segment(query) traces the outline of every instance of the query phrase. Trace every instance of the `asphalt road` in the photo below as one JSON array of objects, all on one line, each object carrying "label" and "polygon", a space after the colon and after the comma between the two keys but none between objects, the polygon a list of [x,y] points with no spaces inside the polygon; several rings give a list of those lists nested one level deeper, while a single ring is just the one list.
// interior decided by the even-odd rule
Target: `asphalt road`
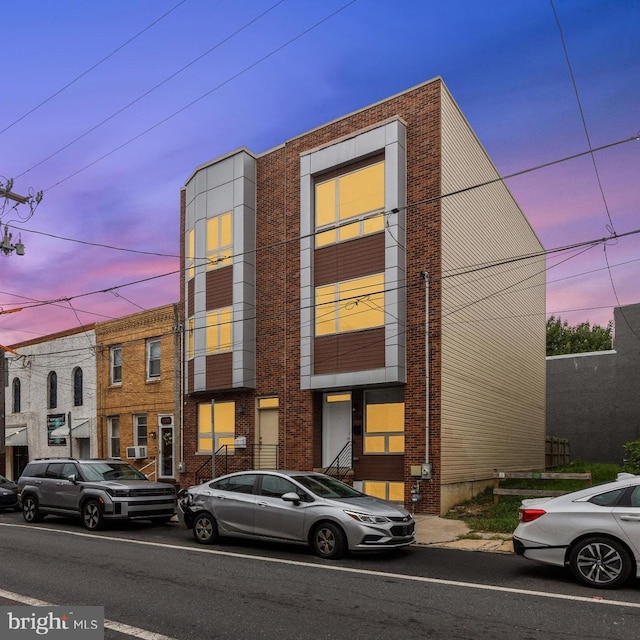
[{"label": "asphalt road", "polygon": [[384,555],[351,557],[335,562],[319,560],[305,548],[291,548],[278,545],[235,542],[213,547],[198,545],[178,523],[155,528],[140,524],[114,527],[92,535],[77,522],[48,517],[38,525],[25,525],[20,514],[0,511],[0,606],[17,606],[32,598],[46,604],[105,606],[107,640],[132,637],[159,640],[343,639],[499,639],[517,640],[582,638],[637,639],[640,616],[640,583],[614,591],[591,590],[578,584],[561,569],[536,565],[513,555],[418,547]]}]

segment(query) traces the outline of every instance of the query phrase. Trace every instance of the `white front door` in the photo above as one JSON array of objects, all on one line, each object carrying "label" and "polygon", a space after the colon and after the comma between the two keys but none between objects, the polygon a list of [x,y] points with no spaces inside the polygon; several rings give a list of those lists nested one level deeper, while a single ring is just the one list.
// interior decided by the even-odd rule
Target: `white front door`
[{"label": "white front door", "polygon": [[323,408],[322,419],[323,423],[322,436],[322,466],[327,467],[332,463],[352,436],[352,413],[351,392],[342,393],[325,393],[323,400]]}]

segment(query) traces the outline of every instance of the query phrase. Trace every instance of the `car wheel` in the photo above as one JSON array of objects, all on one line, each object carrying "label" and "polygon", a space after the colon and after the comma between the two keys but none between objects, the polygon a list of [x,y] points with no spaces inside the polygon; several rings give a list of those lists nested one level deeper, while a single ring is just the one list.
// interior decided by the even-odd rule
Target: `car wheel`
[{"label": "car wheel", "polygon": [[28,496],[23,499],[23,506],[22,510],[24,519],[26,522],[33,523],[39,522],[43,519],[43,515],[40,512],[37,499],[33,496]]},{"label": "car wheel", "polygon": [[213,544],[219,541],[218,531],[216,522],[212,515],[208,513],[200,513],[195,518],[193,522],[193,534],[196,541],[202,544]]},{"label": "car wheel", "polygon": [[627,548],[615,540],[607,537],[593,536],[584,539],[575,544],[571,550],[569,558],[569,565],[574,576],[579,580],[590,587],[605,588],[614,588],[626,582],[631,575],[633,563]]},{"label": "car wheel", "polygon": [[327,559],[337,559],[343,557],[345,550],[345,536],[341,528],[330,522],[320,523],[314,530],[312,538],[312,545],[315,552],[318,556]]},{"label": "car wheel", "polygon": [[93,500],[89,500],[82,506],[82,518],[85,528],[91,531],[96,531],[104,528],[104,520],[101,507],[97,501]]}]

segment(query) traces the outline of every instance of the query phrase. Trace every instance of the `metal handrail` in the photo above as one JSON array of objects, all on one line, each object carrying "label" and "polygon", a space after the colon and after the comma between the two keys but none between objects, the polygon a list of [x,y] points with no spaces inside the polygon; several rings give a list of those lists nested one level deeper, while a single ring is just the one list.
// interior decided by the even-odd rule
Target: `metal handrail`
[{"label": "metal handrail", "polygon": [[344,479],[352,469],[352,441],[348,440],[336,457],[325,470],[325,474],[334,477],[339,480]]},{"label": "metal handrail", "polygon": [[[149,477],[153,475],[155,478],[157,472],[155,467],[156,463],[156,460],[154,459],[140,469],[138,470],[142,473],[144,473]],[[154,465],[153,471],[148,474],[145,473],[145,469],[150,466]]]},{"label": "metal handrail", "polygon": [[[212,463],[212,457],[208,457],[200,467],[196,470],[195,477],[195,483],[200,484],[205,481],[213,479],[211,471]],[[224,455],[224,472],[220,473],[220,468],[216,461],[216,476],[227,474],[228,466],[228,445],[225,444],[220,446],[218,450],[215,453],[216,459],[220,456]],[[207,466],[209,469],[209,474],[205,477],[201,473]],[[224,449],[224,453],[220,453],[223,451]]]}]

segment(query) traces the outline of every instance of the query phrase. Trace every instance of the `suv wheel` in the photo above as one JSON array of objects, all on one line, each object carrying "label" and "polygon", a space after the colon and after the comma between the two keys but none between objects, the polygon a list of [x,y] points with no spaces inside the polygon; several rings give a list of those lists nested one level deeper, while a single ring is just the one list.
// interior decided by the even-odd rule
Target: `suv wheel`
[{"label": "suv wheel", "polygon": [[89,530],[92,531],[100,530],[104,528],[104,520],[101,507],[96,500],[89,500],[82,506],[82,518],[84,526]]},{"label": "suv wheel", "polygon": [[44,517],[40,511],[39,508],[37,499],[33,496],[29,495],[23,499],[23,508],[22,508],[24,520],[27,522],[32,523],[40,522]]}]

